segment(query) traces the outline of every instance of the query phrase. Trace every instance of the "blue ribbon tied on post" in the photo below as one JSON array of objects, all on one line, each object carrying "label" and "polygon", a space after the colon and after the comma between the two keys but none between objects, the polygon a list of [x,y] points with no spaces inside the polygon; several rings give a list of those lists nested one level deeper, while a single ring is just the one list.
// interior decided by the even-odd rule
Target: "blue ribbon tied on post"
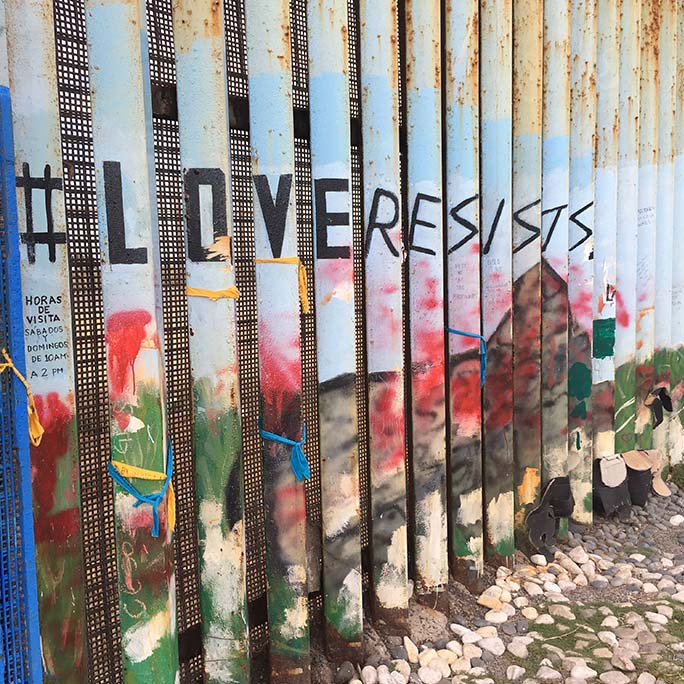
[{"label": "blue ribbon tied on post", "polygon": [[484,387],[486,375],[487,361],[487,347],[485,338],[481,335],[474,333],[458,330],[453,328],[447,327],[449,333],[463,336],[471,338],[478,339],[480,344],[480,374],[481,386]]},{"label": "blue ribbon tied on post", "polygon": [[310,480],[311,475],[309,463],[303,451],[303,446],[306,442],[306,425],[302,424],[302,439],[299,441],[292,440],[277,434],[264,430],[262,427],[261,419],[259,419],[258,426],[260,435],[263,439],[292,447],[290,459],[290,464],[297,481]]}]

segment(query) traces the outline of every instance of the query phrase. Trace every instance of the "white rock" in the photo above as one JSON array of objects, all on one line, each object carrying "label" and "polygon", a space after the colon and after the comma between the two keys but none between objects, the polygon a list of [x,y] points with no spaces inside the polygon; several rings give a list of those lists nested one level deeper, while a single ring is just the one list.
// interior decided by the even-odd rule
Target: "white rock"
[{"label": "white rock", "polygon": [[391,676],[389,672],[379,671],[378,674],[378,684],[394,684]]},{"label": "white rock", "polygon": [[508,615],[502,611],[498,610],[490,610],[485,614],[484,619],[488,622],[495,624],[502,624],[508,620]]},{"label": "white rock", "polygon": [[418,676],[424,684],[437,684],[442,680],[442,675],[439,671],[434,669],[430,667],[420,667],[418,671]]},{"label": "white rock", "polygon": [[451,650],[447,649],[441,649],[437,651],[437,655],[448,664],[451,665],[459,656]]},{"label": "white rock", "polygon": [[629,684],[630,679],[626,675],[621,672],[615,671],[609,671],[602,673],[599,677],[600,681],[604,684]]},{"label": "white rock", "polygon": [[646,582],[645,584],[644,582],[642,589],[644,593],[657,593],[658,589],[654,584],[650,582]]},{"label": "white rock", "polygon": [[497,628],[492,625],[488,625],[483,627],[478,628],[476,631],[482,638],[487,638],[496,637],[498,633]]},{"label": "white rock", "polygon": [[543,589],[538,585],[528,581],[529,582],[525,582],[523,586],[526,592],[531,596],[539,596],[544,594]]},{"label": "white rock", "polygon": [[516,681],[524,676],[526,671],[525,669],[516,665],[512,665],[507,668],[506,672],[506,676],[509,681]]},{"label": "white rock", "polygon": [[503,641],[498,637],[492,637],[488,638],[485,638],[478,642],[478,646],[482,649],[486,650],[496,656],[502,655],[505,651],[505,646]]},{"label": "white rock", "polygon": [[435,649],[429,648],[421,652],[418,656],[418,660],[419,664],[423,667],[428,666],[433,659],[437,656]]},{"label": "white rock", "polygon": [[554,619],[551,615],[545,614],[541,614],[535,621],[534,623],[540,625],[550,625],[555,623]]},{"label": "white rock", "polygon": [[681,603],[684,603],[684,590],[680,591],[672,596],[673,599]]},{"label": "white rock", "polygon": [[419,656],[417,646],[413,642],[408,636],[404,636],[403,641],[405,650],[406,650],[409,662],[414,663],[418,663]]},{"label": "white rock", "polygon": [[549,608],[549,612],[552,616],[557,617],[563,618],[567,620],[572,621],[576,620],[576,616],[567,606],[563,605],[554,605]]},{"label": "white rock", "polygon": [[411,672],[411,668],[407,661],[403,660],[394,660],[393,663],[396,671],[400,672],[405,675],[407,681],[410,676]]},{"label": "white rock", "polygon": [[597,635],[600,641],[614,647],[618,646],[618,640],[616,636],[613,632],[605,631],[599,631]]},{"label": "white rock", "polygon": [[676,527],[681,525],[684,521],[684,516],[682,515],[678,514],[673,516],[672,516],[669,521],[671,525]]},{"label": "white rock", "polygon": [[367,665],[361,671],[361,681],[365,684],[376,684],[378,680],[378,675],[376,670],[373,666]]},{"label": "white rock", "polygon": [[573,577],[573,581],[576,586],[580,587],[584,587],[588,586],[588,580],[586,576],[581,573]]},{"label": "white rock", "polygon": [[589,667],[585,664],[576,664],[570,672],[570,676],[577,679],[581,680],[585,680],[592,679],[598,676],[598,672]]},{"label": "white rock", "polygon": [[459,642],[455,640],[451,640],[446,644],[446,648],[458,656],[462,656],[464,651],[464,647]]},{"label": "white rock", "polygon": [[529,606],[529,601],[526,597],[522,596],[520,596],[513,599],[513,603],[516,607],[520,609]]},{"label": "white rock", "polygon": [[454,674],[468,672],[470,671],[471,667],[470,658],[458,658],[451,666],[452,671]]},{"label": "white rock", "polygon": [[637,553],[632,553],[634,554],[630,554],[629,558],[637,562],[643,562],[646,558],[647,557],[643,554]]},{"label": "white rock", "polygon": [[464,645],[468,643],[479,643],[483,637],[476,632],[469,631],[469,632],[461,636],[461,640]]},{"label": "white rock", "polygon": [[527,646],[523,643],[521,643],[514,639],[507,647],[507,650],[514,656],[521,659],[525,659],[529,656],[529,652]]},{"label": "white rock", "polygon": [[601,626],[610,629],[616,629],[619,625],[619,621],[616,617],[611,615],[612,616],[608,616],[602,621]]},{"label": "white rock", "polygon": [[530,561],[535,565],[542,567],[547,566],[547,561],[544,555],[540,554],[535,554],[530,557]]},{"label": "white rock", "polygon": [[662,625],[666,625],[669,621],[667,616],[663,614],[659,613],[654,613],[650,611],[646,611],[643,616],[648,620],[653,623]]},{"label": "white rock", "polygon": [[512,603],[504,603],[501,610],[508,618],[515,616],[516,610]]},{"label": "white rock", "polygon": [[657,608],[658,613],[665,616],[670,620],[673,616],[673,611],[672,607],[665,605],[658,605]]},{"label": "white rock", "polygon": [[567,555],[576,563],[581,566],[583,564],[589,562],[589,557],[585,550],[580,546],[572,548]]},{"label": "white rock", "polygon": [[402,672],[395,670],[390,675],[390,680],[391,684],[407,684],[409,677]]},{"label": "white rock", "polygon": [[562,674],[550,667],[546,665],[542,665],[537,672],[536,675],[537,678],[543,681],[555,681],[562,680],[563,678]]},{"label": "white rock", "polygon": [[550,581],[546,581],[543,586],[543,590],[550,593],[562,593],[560,587],[554,582]]},{"label": "white rock", "polygon": [[362,684],[361,680],[354,678],[349,681],[349,684]]},{"label": "white rock", "polygon": [[441,674],[442,678],[447,678],[451,676],[451,666],[440,657],[438,656],[430,661],[429,667],[436,670]]},{"label": "white rock", "polygon": [[637,680],[637,684],[655,684],[656,680],[656,677],[649,673],[645,672],[640,674]]},{"label": "white rock", "polygon": [[524,617],[529,620],[535,620],[539,614],[536,608],[531,606],[524,608],[521,612]]},{"label": "white rock", "polygon": [[473,644],[466,644],[463,648],[463,657],[469,659],[480,658],[482,654],[482,649],[477,646]]}]

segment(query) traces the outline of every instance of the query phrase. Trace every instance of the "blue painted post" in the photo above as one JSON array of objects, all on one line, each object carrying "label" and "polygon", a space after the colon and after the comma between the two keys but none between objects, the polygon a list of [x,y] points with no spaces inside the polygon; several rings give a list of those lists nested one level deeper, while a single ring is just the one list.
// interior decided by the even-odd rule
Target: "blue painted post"
[{"label": "blue painted post", "polygon": [[[157,210],[156,206],[151,101],[146,37],[145,4],[142,0],[85,0],[92,107],[93,140],[102,264],[102,287],[107,353],[112,460],[124,464],[116,469],[135,466],[163,478],[173,465],[169,458],[164,405],[163,350]],[[159,507],[160,525],[159,536],[153,536],[153,513],[149,505],[134,507],[137,498],[116,484],[115,507],[124,680],[137,684],[154,681],[160,684],[174,684],[178,675],[172,525],[167,506],[169,492]],[[143,494],[163,492],[163,482],[140,479],[133,474],[126,478]]]},{"label": "blue painted post", "polygon": [[593,448],[594,458],[613,454],[615,449],[614,406],[616,307],[616,260],[618,175],[619,47],[620,26],[618,8],[614,0],[599,0],[598,9],[596,151],[595,170],[594,245],[593,330],[592,339],[592,400]]},{"label": "blue painted post", "polygon": [[513,431],[516,542],[519,549],[529,547],[526,516],[539,500],[542,467],[541,380],[541,215],[543,90],[542,85],[543,53],[543,0],[516,0],[514,4],[513,57],[513,174],[512,183],[514,216],[513,221]]},{"label": "blue painted post", "polygon": [[[298,285],[296,213],[294,187],[294,135],[292,111],[292,86],[289,2],[272,3],[265,0],[246,0],[247,68],[249,76],[250,134],[254,190],[254,205],[262,422],[263,430],[296,442],[306,437],[301,418],[300,295]],[[307,682],[310,678],[309,632],[307,600],[304,486],[291,467],[292,447],[265,437],[263,442],[266,519],[268,602],[272,682]],[[293,263],[276,261],[289,258]]]},{"label": "blue painted post", "polygon": [[567,475],[568,442],[567,437],[568,407],[568,221],[569,183],[570,81],[570,25],[569,0],[547,0],[544,4],[544,35],[542,185],[542,484],[546,484],[551,478]]},{"label": "blue painted post", "polygon": [[[42,680],[41,642],[36,574],[36,561],[31,484],[31,471],[26,388],[8,369],[2,379],[2,404],[3,422],[8,428],[2,451],[3,490],[2,533],[2,568],[18,573],[21,582],[13,582],[13,577],[1,576],[3,614],[0,623],[0,681],[6,681],[6,676],[20,682],[25,666],[28,671],[27,684],[40,684]],[[0,280],[5,296],[1,304],[3,324],[1,333],[2,343],[19,372],[26,376],[20,261],[20,246],[15,188],[13,124],[6,37],[7,27],[5,1],[0,0],[0,202],[1,208],[0,247],[4,258],[0,260]],[[20,614],[26,629],[24,642],[21,633],[17,634],[12,624]],[[20,539],[21,549],[16,547]]]},{"label": "blue painted post", "polygon": [[514,496],[512,439],[513,413],[512,304],[512,79],[512,4],[506,0],[480,1],[480,13],[481,205],[482,333],[488,344],[488,366],[484,394],[484,504],[486,527],[485,545],[488,556],[508,562],[514,551]]},{"label": "blue painted post", "polygon": [[572,38],[571,51],[571,95],[568,252],[569,260],[568,291],[569,308],[568,351],[568,472],[575,503],[572,519],[578,523],[590,524],[592,520],[592,389],[592,368],[591,357],[593,324],[594,188],[594,165],[597,102],[596,96],[597,0],[572,0],[571,11]]},{"label": "blue painted post", "polygon": [[636,386],[636,373],[635,362],[637,301],[636,303],[638,208],[639,105],[641,0],[623,0],[620,14],[619,127],[618,193],[616,255],[617,269],[615,367],[615,400],[614,407],[615,451],[621,453],[635,448]]},{"label": "blue painted post", "polygon": [[360,0],[362,121],[365,224],[367,356],[369,403],[369,435],[372,520],[372,563],[373,567],[372,596],[374,616],[406,635],[408,601],[406,502],[404,378],[402,340],[402,266],[403,256],[398,123],[399,117],[397,0]]},{"label": "blue painted post", "polygon": [[186,266],[193,388],[195,477],[197,497],[201,595],[205,673],[208,683],[242,682],[249,678],[244,542],[243,481],[235,307],[235,278],[231,250],[232,231],[228,109],[223,12],[223,2],[212,0],[174,0],[173,12],[181,166],[184,172],[185,190]]},{"label": "blue painted post", "polygon": [[310,121],[314,216],[315,279],[319,417],[323,522],[323,580],[327,652],[333,660],[363,661],[363,631],[358,459],[358,420],[356,402],[355,313],[352,235],[351,156],[349,86],[347,47],[349,33],[346,0],[323,0],[308,3],[308,26]]},{"label": "blue painted post", "polygon": [[48,0],[6,0],[9,83],[12,91],[15,172],[17,189],[17,228],[19,233],[27,375],[45,431],[41,444],[31,446],[31,469],[42,474],[33,481],[33,506],[43,674],[64,682],[81,682],[87,673],[85,634],[83,556],[80,527],[78,455],[67,242],[52,1]]},{"label": "blue painted post", "polygon": [[409,218],[408,232],[412,434],[412,457],[416,535],[415,545],[416,579],[416,595],[429,604],[448,608],[448,597],[445,591],[448,577],[446,488],[445,355],[442,178],[441,69],[440,3],[411,0],[406,5],[406,67],[407,163]]},{"label": "blue painted post", "polygon": [[[479,65],[476,57],[479,39],[478,0],[459,3],[447,3],[445,16],[446,88],[444,95],[446,134],[444,142],[446,155],[447,259],[448,320],[451,326],[466,331],[481,333],[480,286],[479,191]],[[453,572],[459,579],[473,586],[483,570],[482,418],[479,340],[465,336],[450,334],[448,340],[450,442],[449,447],[450,459],[451,537],[449,543],[450,556],[454,563]]]}]

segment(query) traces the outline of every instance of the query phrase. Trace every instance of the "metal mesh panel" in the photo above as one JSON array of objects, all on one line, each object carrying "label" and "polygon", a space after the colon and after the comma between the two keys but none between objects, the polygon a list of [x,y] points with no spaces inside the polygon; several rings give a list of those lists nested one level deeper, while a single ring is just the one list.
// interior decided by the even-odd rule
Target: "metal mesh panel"
[{"label": "metal mesh panel", "polygon": [[121,649],[113,490],[107,467],[110,456],[110,443],[106,356],[100,270],[100,261],[88,73],[83,0],[55,0],[54,4],[64,181],[70,269],[70,277],[79,450],[79,467],[84,564],[86,620],[90,684],[114,684],[122,681]]},{"label": "metal mesh panel", "polygon": [[[189,351],[189,330],[185,272],[186,262],[183,214],[183,188],[180,161],[178,122],[169,118],[165,106],[162,119],[155,110],[153,120],[156,192],[158,213],[163,319],[167,432],[173,446],[174,462],[173,484],[177,502],[177,517],[174,542],[177,624],[180,641],[186,632],[201,625],[200,582],[193,448],[193,416],[191,370]],[[150,57],[150,75],[153,89],[158,88],[174,91],[176,82],[172,11],[170,0],[147,0],[147,23]],[[203,653],[191,652],[189,659],[180,662],[180,679],[183,684],[202,682],[204,676]]]},{"label": "metal mesh panel", "polygon": [[[0,402],[0,602],[2,633],[2,649],[0,657],[3,661],[5,682],[11,684],[29,682],[28,637],[26,626],[24,575],[22,571],[24,559],[21,530],[21,512],[18,451],[15,442],[13,383],[17,381],[11,372],[0,373],[0,387],[2,394]],[[0,306],[0,347],[11,350],[10,331],[9,290],[15,283],[10,282],[9,265],[6,258],[8,248],[4,209],[6,199],[0,192],[0,247],[3,257]],[[10,116],[10,111],[3,111],[3,116]],[[15,278],[20,278],[17,271]]]},{"label": "metal mesh panel", "polygon": [[247,98],[248,94],[248,87],[246,57],[246,32],[244,0],[224,0],[226,51],[228,90],[230,96]]},{"label": "metal mesh panel", "polygon": [[300,315],[302,382],[302,419],[307,427],[307,439],[304,449],[311,471],[311,479],[305,482],[307,532],[307,556],[309,563],[307,570],[309,592],[319,591],[321,584],[322,558],[322,513],[318,410],[318,382],[314,282],[313,228],[312,203],[311,155],[308,141],[297,138],[295,142],[295,178],[298,245],[298,255],[308,272],[308,294],[311,308],[309,313]]},{"label": "metal mesh panel", "polygon": [[308,55],[307,32],[307,0],[290,0],[290,24],[292,63],[292,87],[293,107],[300,109],[308,109],[309,104],[308,89]]},{"label": "metal mesh panel", "polygon": [[350,110],[351,119],[358,119],[360,116],[360,103],[359,99],[360,89],[359,39],[358,13],[357,0],[348,0],[347,6],[348,10],[348,40],[349,86]]}]

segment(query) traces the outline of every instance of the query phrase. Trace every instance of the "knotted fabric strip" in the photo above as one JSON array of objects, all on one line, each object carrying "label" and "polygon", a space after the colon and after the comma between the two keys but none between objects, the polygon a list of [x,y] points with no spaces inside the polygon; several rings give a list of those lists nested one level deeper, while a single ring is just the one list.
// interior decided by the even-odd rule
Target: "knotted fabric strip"
[{"label": "knotted fabric strip", "polygon": [[298,482],[304,479],[309,480],[311,476],[309,463],[303,451],[302,447],[306,442],[306,425],[302,424],[302,439],[299,441],[292,440],[276,434],[267,431],[262,428],[261,419],[258,425],[260,435],[263,439],[290,446],[292,447],[290,462],[292,470]]},{"label": "knotted fabric strip", "polygon": [[[108,468],[111,476],[118,485],[137,499],[134,508],[144,504],[152,505],[153,518],[152,537],[159,537],[159,516],[158,509],[168,489],[169,493],[167,504],[167,521],[171,530],[175,531],[176,513],[176,506],[175,495],[171,481],[173,469],[173,455],[172,446],[169,441],[167,456],[166,474],[145,469],[119,461],[109,461]],[[151,481],[165,481],[159,493],[151,494],[142,494],[125,478],[130,478]]]},{"label": "knotted fabric strip", "polygon": [[17,378],[21,381],[25,388],[27,397],[28,423],[28,428],[31,444],[36,447],[40,445],[44,433],[44,429],[40,421],[35,404],[34,398],[28,382],[14,364],[6,349],[2,348],[1,352],[6,362],[0,364],[0,374],[6,370],[11,370]]},{"label": "knotted fabric strip", "polygon": [[299,294],[303,313],[310,313],[310,306],[308,296],[307,275],[306,268],[298,257],[281,257],[279,258],[256,258],[254,263],[269,263],[296,264],[298,268],[298,278]]},{"label": "knotted fabric strip", "polygon": [[484,387],[486,375],[487,361],[487,347],[485,338],[478,334],[459,330],[447,327],[447,331],[452,334],[455,334],[480,340],[480,370],[481,386]]}]

